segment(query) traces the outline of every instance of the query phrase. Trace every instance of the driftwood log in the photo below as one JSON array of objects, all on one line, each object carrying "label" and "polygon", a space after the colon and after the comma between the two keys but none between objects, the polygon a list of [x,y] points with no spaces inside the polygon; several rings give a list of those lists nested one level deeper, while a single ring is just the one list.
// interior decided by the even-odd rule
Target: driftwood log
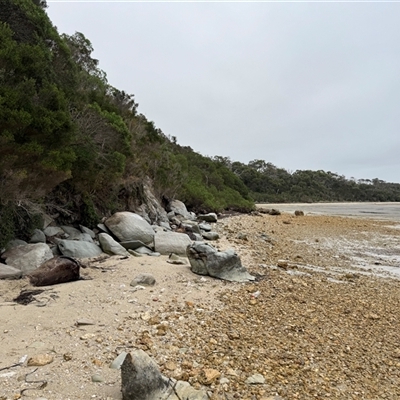
[{"label": "driftwood log", "polygon": [[71,257],[65,256],[57,256],[47,261],[27,276],[30,282],[34,286],[45,286],[80,280],[80,266],[84,267],[79,261]]}]

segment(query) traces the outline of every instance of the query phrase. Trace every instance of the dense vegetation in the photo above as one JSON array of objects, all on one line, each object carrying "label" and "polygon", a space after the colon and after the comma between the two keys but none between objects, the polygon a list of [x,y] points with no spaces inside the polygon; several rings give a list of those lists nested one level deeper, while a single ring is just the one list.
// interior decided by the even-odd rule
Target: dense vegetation
[{"label": "dense vegetation", "polygon": [[45,13],[46,3],[42,0],[0,0],[0,189],[1,245],[19,230],[26,235],[40,221],[34,217],[35,210],[44,209],[49,213],[65,220],[77,220],[90,226],[98,222],[100,215],[123,209],[133,209],[141,200],[143,181],[150,180],[159,199],[180,198],[191,209],[217,211],[225,209],[249,210],[254,206],[248,190],[239,178],[224,165],[178,145],[175,138],[168,137],[151,121],[136,111],[138,106],[133,96],[110,85],[105,75],[92,55],[92,43],[80,32],[71,36],[59,34]]},{"label": "dense vegetation", "polygon": [[28,238],[33,228],[40,225],[40,215],[43,210],[65,222],[78,221],[89,226],[95,225],[101,216],[123,209],[132,210],[144,200],[142,195],[144,182],[151,182],[160,201],[178,197],[193,211],[220,211],[226,209],[250,211],[255,201],[388,200],[399,200],[400,186],[380,181],[364,182],[349,181],[329,172],[297,171],[293,174],[257,159],[247,165],[221,157],[205,157],[187,147],[180,146],[174,137],[168,137],[150,120],[139,112],[134,96],[110,85],[105,74],[92,56],[92,43],[79,31],[71,36],[58,33],[46,14],[45,0],[0,0],[0,247],[14,236]]}]

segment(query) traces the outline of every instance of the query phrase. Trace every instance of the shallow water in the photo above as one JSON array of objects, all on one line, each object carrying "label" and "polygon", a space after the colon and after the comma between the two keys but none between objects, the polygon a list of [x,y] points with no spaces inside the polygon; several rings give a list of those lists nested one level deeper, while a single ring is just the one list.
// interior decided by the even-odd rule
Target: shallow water
[{"label": "shallow water", "polygon": [[[400,279],[400,238],[398,229],[400,229],[400,202],[383,203],[377,202],[375,203],[325,203],[259,204],[259,207],[277,209],[284,213],[288,213],[293,214],[295,210],[301,210],[307,215],[320,215],[339,216],[363,218],[395,222],[395,225],[390,224],[390,228],[394,228],[392,235],[384,235],[371,233],[367,242],[361,240],[349,240],[341,237],[324,241],[317,244],[321,247],[334,248],[340,249],[341,253],[346,254],[350,259],[349,268],[325,268],[317,266],[302,266],[306,270],[310,270],[327,273],[331,275],[353,272],[364,275],[371,275],[380,277]],[[314,243],[307,243],[311,246]]]},{"label": "shallow water", "polygon": [[363,202],[361,203],[303,203],[271,204],[273,203],[258,204],[259,207],[270,208],[274,208],[284,212],[292,213],[296,210],[302,210],[307,215],[333,215],[355,217],[374,219],[397,221],[400,221],[400,202],[377,202],[373,203]]}]

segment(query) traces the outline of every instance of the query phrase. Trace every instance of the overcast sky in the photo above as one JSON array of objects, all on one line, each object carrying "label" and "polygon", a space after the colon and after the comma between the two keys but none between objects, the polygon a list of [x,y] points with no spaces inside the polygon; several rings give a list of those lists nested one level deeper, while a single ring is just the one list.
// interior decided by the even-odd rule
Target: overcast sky
[{"label": "overcast sky", "polygon": [[400,3],[378,2],[298,2],[152,2],[64,2],[48,0],[48,14],[60,33],[82,32],[92,43],[95,50],[93,56],[100,60],[100,67],[106,72],[110,84],[135,96],[141,112],[167,135],[176,136],[179,144],[192,147],[196,151],[209,156],[220,155],[246,163],[255,159],[262,159],[289,170],[306,169],[331,171],[350,178],[379,178],[389,182],[400,182]]}]

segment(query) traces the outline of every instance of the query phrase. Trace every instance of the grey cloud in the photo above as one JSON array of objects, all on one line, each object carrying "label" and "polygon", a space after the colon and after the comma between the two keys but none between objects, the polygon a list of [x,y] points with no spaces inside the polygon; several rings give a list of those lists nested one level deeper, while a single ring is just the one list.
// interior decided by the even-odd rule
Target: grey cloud
[{"label": "grey cloud", "polygon": [[80,30],[93,42],[95,53],[111,84],[135,95],[141,111],[167,134],[177,137],[179,143],[190,146],[203,154],[229,156],[234,160],[245,162],[255,159],[264,159],[286,169],[323,169],[358,178],[376,178],[400,182],[399,140],[400,114],[397,110],[400,99],[400,46],[399,3],[145,3],[60,3],[49,1],[48,13],[61,32],[72,33]]}]

